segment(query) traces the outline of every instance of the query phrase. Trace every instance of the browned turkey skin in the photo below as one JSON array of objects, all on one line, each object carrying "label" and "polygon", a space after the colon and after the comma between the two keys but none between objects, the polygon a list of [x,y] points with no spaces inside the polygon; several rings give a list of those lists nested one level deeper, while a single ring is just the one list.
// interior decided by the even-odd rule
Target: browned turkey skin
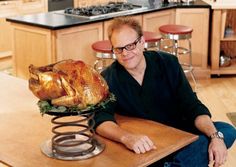
[{"label": "browned turkey skin", "polygon": [[51,100],[52,105],[61,106],[65,106],[69,107],[76,106],[81,109],[85,108],[90,105],[95,105],[103,100],[108,96],[109,92],[108,87],[106,82],[100,74],[91,67],[83,62],[81,61],[65,60],[60,62],[41,67],[36,67],[32,65],[29,66],[30,77],[29,82],[29,88],[33,93],[36,96],[41,100]]}]

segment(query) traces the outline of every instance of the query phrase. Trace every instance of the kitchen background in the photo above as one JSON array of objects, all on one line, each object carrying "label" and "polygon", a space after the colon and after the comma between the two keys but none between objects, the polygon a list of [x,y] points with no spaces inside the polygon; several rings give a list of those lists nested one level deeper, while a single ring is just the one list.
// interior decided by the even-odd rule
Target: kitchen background
[{"label": "kitchen background", "polygon": [[[8,17],[20,15],[33,14],[44,12],[59,10],[62,10],[68,7],[84,7],[94,5],[100,5],[105,4],[109,2],[109,0],[8,0],[0,0],[0,70],[2,71],[11,72],[12,62],[12,53],[13,49],[12,42],[12,30],[10,27],[10,23],[6,22],[5,18]],[[221,37],[220,44],[219,53],[213,53],[213,56],[219,56],[216,62],[212,62],[212,59],[210,56],[212,54],[209,50],[208,64],[210,69],[212,64],[213,64],[212,74],[236,74],[236,58],[235,60],[236,54],[235,40],[236,20],[235,18],[236,14],[236,9],[227,9],[227,13],[222,10],[221,20],[222,30],[219,31]],[[164,0],[138,0],[140,1],[132,0],[113,0],[113,2],[128,2],[139,5],[148,6],[152,6],[157,8],[163,5]],[[169,0],[170,3],[176,2],[178,0]],[[204,0],[211,3],[214,1],[212,0]],[[228,68],[221,69],[221,67],[230,67]],[[211,30],[208,35],[211,36]],[[228,3],[229,0],[223,1]],[[210,50],[210,42],[209,44],[209,48]],[[221,0],[217,0],[220,2]],[[182,1],[188,1],[184,0]]]}]

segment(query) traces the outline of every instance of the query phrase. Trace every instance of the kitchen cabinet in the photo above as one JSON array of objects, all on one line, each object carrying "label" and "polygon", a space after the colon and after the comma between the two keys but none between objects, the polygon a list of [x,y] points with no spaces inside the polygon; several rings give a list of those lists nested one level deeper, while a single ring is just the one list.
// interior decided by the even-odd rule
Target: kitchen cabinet
[{"label": "kitchen cabinet", "polygon": [[5,17],[12,16],[14,16],[18,14],[18,5],[21,3],[18,1],[0,1],[0,70],[2,70],[8,68],[12,65],[12,29],[9,22],[6,22]]},{"label": "kitchen cabinet", "polygon": [[28,66],[31,64],[38,65],[49,64],[55,61],[55,35],[54,37],[50,30],[41,28],[28,26],[26,25],[22,25],[12,24],[14,36],[13,41],[14,41],[13,60],[14,60],[13,67],[14,71],[13,71],[16,75],[25,79],[28,79]]},{"label": "kitchen cabinet", "polygon": [[2,18],[10,16],[14,16],[18,14],[18,7],[20,3],[21,2],[17,0],[13,0],[11,1],[0,1],[0,17]]},{"label": "kitchen cabinet", "polygon": [[12,30],[9,23],[5,21],[5,18],[0,18],[0,70],[2,70],[10,68],[12,65]]},{"label": "kitchen cabinet", "polygon": [[12,65],[12,57],[13,45],[12,47],[13,40],[12,42],[13,36],[13,32],[9,22],[6,22],[5,18],[8,17],[12,16],[29,14],[36,13],[45,12],[46,10],[46,0],[12,0],[10,1],[0,1],[0,70],[7,69],[11,67]]},{"label": "kitchen cabinet", "polygon": [[159,29],[159,28],[161,25],[170,24],[174,24],[175,22],[175,9],[169,9],[171,10],[166,10],[153,13],[144,14],[143,17],[143,30],[145,31],[149,31],[156,32],[160,34]]},{"label": "kitchen cabinet", "polygon": [[53,30],[31,26],[13,23],[12,24],[14,36],[14,72],[16,76],[26,79],[29,77],[28,66],[31,64],[38,66],[46,65],[58,61],[66,59],[82,60],[86,63],[92,65],[96,58],[94,53],[91,48],[91,44],[96,41],[102,40],[103,33],[102,26],[102,22],[100,23],[96,23],[64,29],[57,30]]},{"label": "kitchen cabinet", "polygon": [[21,15],[30,14],[38,13],[42,12],[46,12],[47,10],[47,1],[45,0],[22,0],[22,3],[20,5],[19,11]]},{"label": "kitchen cabinet", "polygon": [[10,23],[5,21],[5,17],[16,16],[18,13],[18,5],[20,4],[19,1],[0,1],[0,52],[12,51],[12,43],[11,41],[12,33],[10,25]]},{"label": "kitchen cabinet", "polygon": [[[212,40],[211,47],[211,74],[221,75],[222,74],[236,74],[236,45],[236,10],[231,10],[229,6],[228,9],[214,9],[212,15],[212,27],[211,42]],[[224,51],[226,55],[231,57],[231,65],[226,67],[221,67],[219,66],[220,58],[220,51]],[[234,33],[228,36],[225,36],[225,31],[227,26],[231,27]]]},{"label": "kitchen cabinet", "polygon": [[[205,9],[194,8],[190,9],[176,9],[176,14],[175,23],[177,24],[189,26],[193,28],[192,37],[191,36],[192,56],[192,61],[194,68],[194,72],[197,77],[209,77],[210,75],[210,70],[208,67],[208,53],[209,23],[209,9]],[[183,55],[182,58],[180,55],[180,60],[181,62],[185,62],[187,57]],[[184,47],[184,41],[183,43],[182,47],[183,45]]]},{"label": "kitchen cabinet", "polygon": [[12,33],[10,25],[10,23],[5,21],[5,18],[1,18],[0,16],[0,52],[9,51],[13,50],[12,49],[12,44],[11,46],[12,42],[11,43],[12,39],[11,41],[12,37],[11,39],[12,36]]},{"label": "kitchen cabinet", "polygon": [[58,30],[55,32],[56,40],[56,53],[57,53],[56,57],[56,61],[67,59],[82,60],[86,63],[92,65],[96,59],[95,53],[91,48],[92,43],[103,39],[103,24],[104,23],[100,22],[99,23],[95,23],[81,26],[77,27],[73,27],[71,28]]}]

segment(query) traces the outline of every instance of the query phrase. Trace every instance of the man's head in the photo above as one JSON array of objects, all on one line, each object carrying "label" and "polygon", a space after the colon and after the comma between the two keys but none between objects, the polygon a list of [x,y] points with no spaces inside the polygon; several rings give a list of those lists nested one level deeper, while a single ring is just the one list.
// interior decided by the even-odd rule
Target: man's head
[{"label": "man's head", "polygon": [[108,35],[109,39],[111,42],[113,51],[116,55],[118,62],[128,70],[131,70],[136,68],[144,61],[145,61],[143,54],[144,48],[144,41],[143,34],[141,26],[138,21],[132,18],[128,17],[118,17],[120,18],[115,18],[111,24],[108,29]]}]

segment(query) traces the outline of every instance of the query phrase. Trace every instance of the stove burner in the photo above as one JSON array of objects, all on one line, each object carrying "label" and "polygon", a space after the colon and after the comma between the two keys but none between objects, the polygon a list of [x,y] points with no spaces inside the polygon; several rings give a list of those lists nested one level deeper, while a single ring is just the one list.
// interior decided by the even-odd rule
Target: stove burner
[{"label": "stove burner", "polygon": [[[111,13],[116,12],[125,11],[134,9],[134,5],[130,3],[118,2],[110,2],[106,5],[100,6],[93,6],[82,8],[66,8],[64,11],[65,14],[70,14],[84,16],[95,16],[103,14]],[[137,9],[137,6],[136,7]]]}]

